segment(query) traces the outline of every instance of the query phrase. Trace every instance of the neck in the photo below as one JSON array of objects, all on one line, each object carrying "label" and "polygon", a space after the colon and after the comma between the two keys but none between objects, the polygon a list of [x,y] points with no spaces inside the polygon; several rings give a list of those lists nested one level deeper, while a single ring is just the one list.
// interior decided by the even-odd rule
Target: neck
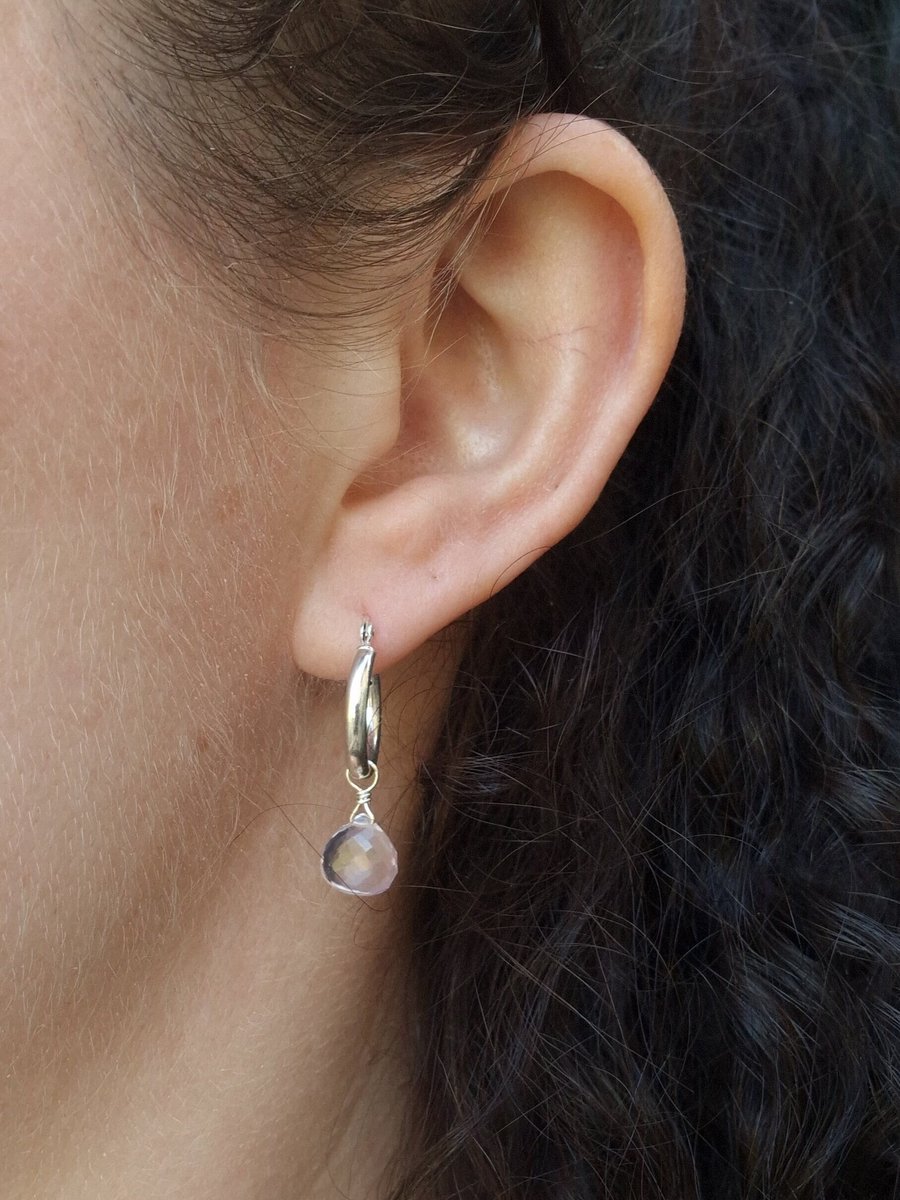
[{"label": "neck", "polygon": [[[369,902],[338,894],[317,877],[318,863],[298,829],[275,811],[254,822],[231,845],[208,890],[185,910],[184,918],[125,981],[114,978],[96,1009],[82,1017],[79,1036],[59,1058],[60,1031],[52,1066],[16,1080],[15,1110],[3,1119],[11,1150],[4,1150],[4,1174],[16,1199],[39,1195],[45,1200],[105,1200],[124,1195],[139,1200],[165,1195],[173,1200],[331,1199],[370,1194],[398,1148],[404,1144],[410,1016],[404,983],[404,923],[396,889]],[[316,836],[323,842],[336,822],[333,810],[315,813]]]}]

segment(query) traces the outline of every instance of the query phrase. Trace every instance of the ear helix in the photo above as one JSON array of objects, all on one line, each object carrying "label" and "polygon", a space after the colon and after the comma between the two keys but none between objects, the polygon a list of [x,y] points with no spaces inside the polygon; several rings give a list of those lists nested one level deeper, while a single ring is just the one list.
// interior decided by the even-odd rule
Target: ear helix
[{"label": "ear helix", "polygon": [[363,620],[359,644],[348,676],[346,699],[346,731],[349,765],[345,773],[348,782],[358,795],[348,823],[340,827],[329,839],[322,852],[321,867],[325,880],[337,890],[351,895],[368,896],[380,894],[391,886],[398,872],[397,852],[389,837],[375,820],[370,807],[370,797],[378,781],[377,759],[380,746],[381,718],[381,699],[380,678],[374,671],[375,650],[372,644],[373,628],[369,620]]}]

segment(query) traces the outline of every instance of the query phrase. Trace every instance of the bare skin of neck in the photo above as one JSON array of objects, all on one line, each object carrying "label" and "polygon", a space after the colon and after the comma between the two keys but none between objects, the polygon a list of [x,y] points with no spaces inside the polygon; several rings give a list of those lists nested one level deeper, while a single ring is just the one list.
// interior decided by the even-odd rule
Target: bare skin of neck
[{"label": "bare skin of neck", "polygon": [[[146,944],[121,974],[111,969],[106,988],[81,1002],[78,1012],[53,1009],[50,1022],[34,1027],[20,1061],[6,1077],[0,1142],[3,1146],[4,1200],[147,1200],[164,1194],[174,1200],[371,1198],[394,1153],[409,1142],[406,1125],[412,1016],[407,987],[407,941],[401,876],[389,893],[365,901],[331,890],[320,877],[313,839],[322,844],[335,823],[334,809],[297,799],[296,790],[290,799],[278,797],[222,851],[194,896],[179,896],[174,920],[162,917],[151,940],[146,919],[139,934]],[[382,805],[382,814],[404,854],[401,813]],[[122,945],[128,941],[127,927],[112,936]],[[64,1020],[72,1035],[59,1039]]]}]

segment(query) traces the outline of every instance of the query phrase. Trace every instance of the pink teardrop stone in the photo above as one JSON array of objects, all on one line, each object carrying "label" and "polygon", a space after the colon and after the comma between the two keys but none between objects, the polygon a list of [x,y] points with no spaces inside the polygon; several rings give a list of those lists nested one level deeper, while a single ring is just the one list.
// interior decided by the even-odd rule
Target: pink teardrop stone
[{"label": "pink teardrop stone", "polygon": [[398,873],[397,852],[389,837],[376,822],[363,819],[353,821],[337,830],[327,842],[322,855],[322,872],[328,883],[339,891],[349,894],[367,896],[380,894],[389,888]]}]

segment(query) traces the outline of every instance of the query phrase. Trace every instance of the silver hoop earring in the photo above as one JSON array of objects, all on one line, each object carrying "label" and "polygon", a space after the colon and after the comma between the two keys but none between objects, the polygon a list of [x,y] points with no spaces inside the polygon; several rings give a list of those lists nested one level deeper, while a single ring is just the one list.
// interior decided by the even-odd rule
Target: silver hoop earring
[{"label": "silver hoop earring", "polygon": [[380,677],[373,673],[375,650],[372,644],[373,630],[371,623],[367,620],[361,625],[360,642],[348,677],[346,699],[346,730],[349,765],[345,773],[348,782],[358,795],[348,823],[342,826],[330,837],[323,850],[321,864],[323,876],[331,886],[344,893],[362,896],[377,895],[387,890],[395,879],[398,869],[396,849],[387,834],[376,822],[370,807],[371,794],[378,781],[377,759],[380,747],[381,725],[381,700]]}]

